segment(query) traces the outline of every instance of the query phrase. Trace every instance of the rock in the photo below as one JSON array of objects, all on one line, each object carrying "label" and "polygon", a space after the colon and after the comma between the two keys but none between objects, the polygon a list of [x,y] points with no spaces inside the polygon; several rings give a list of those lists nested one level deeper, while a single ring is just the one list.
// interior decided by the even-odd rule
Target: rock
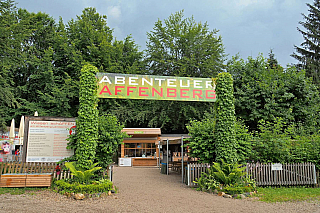
[{"label": "rock", "polygon": [[228,194],[224,194],[223,197],[228,198],[232,198],[232,196]]},{"label": "rock", "polygon": [[213,192],[213,194],[218,194],[218,190],[216,188]]},{"label": "rock", "polygon": [[220,192],[219,191],[218,196],[222,196],[226,193],[223,192]]},{"label": "rock", "polygon": [[74,198],[77,200],[83,200],[85,198],[84,194],[78,193],[74,195]]},{"label": "rock", "polygon": [[247,197],[250,196],[250,192],[247,192],[243,194]]},{"label": "rock", "polygon": [[111,191],[108,191],[108,196],[109,196],[113,193]]},{"label": "rock", "polygon": [[118,197],[116,196],[114,196],[114,199],[118,199]]},{"label": "rock", "polygon": [[111,190],[111,193],[115,193],[115,190]]},{"label": "rock", "polygon": [[237,199],[238,195],[239,194],[234,194],[232,197],[232,198]]},{"label": "rock", "polygon": [[210,193],[212,193],[212,189],[211,188],[207,191]]},{"label": "rock", "polygon": [[240,199],[245,199],[247,197],[243,194],[240,194]]}]

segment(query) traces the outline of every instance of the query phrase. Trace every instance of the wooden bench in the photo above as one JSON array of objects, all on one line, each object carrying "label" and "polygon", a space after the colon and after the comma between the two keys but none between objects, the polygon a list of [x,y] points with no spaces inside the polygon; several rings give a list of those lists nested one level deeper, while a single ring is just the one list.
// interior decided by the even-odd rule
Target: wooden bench
[{"label": "wooden bench", "polygon": [[52,173],[9,173],[5,174],[2,174],[0,178],[0,187],[50,187],[51,185],[52,177]]}]

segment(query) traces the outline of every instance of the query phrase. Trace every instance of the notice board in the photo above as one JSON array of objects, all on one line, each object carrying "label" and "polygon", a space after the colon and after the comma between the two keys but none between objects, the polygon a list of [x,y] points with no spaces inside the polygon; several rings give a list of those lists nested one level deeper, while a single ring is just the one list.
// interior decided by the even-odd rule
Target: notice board
[{"label": "notice board", "polygon": [[24,137],[27,141],[25,149],[25,162],[57,162],[61,160],[74,154],[73,150],[67,149],[68,138],[70,134],[73,134],[76,125],[74,119],[55,118],[55,119],[47,117],[42,118],[38,117],[30,117],[27,121],[27,129],[25,129],[25,134],[27,130],[27,137]]}]

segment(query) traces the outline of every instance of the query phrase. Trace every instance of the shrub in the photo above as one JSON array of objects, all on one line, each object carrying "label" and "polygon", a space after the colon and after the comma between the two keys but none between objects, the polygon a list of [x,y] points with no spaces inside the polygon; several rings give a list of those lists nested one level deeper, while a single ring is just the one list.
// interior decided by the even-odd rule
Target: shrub
[{"label": "shrub", "polygon": [[71,183],[68,182],[68,180],[54,180],[52,186],[56,192],[58,192],[62,194],[69,193],[80,193],[84,194],[89,193],[87,194],[100,193],[107,192],[113,189],[113,184],[111,181],[107,180],[93,181],[92,184],[82,184],[77,182]]}]

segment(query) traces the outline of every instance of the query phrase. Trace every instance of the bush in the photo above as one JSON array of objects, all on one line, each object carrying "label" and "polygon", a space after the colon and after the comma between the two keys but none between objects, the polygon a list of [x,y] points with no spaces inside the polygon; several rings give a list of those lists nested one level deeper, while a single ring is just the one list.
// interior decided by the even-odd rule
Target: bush
[{"label": "bush", "polygon": [[54,180],[52,186],[55,191],[62,194],[69,193],[80,193],[84,194],[89,193],[87,194],[100,193],[107,192],[112,190],[113,188],[113,184],[111,181],[107,180],[103,179],[105,180],[95,181],[91,182],[93,183],[87,185],[76,182],[70,184],[68,180]]},{"label": "bush", "polygon": [[236,194],[242,194],[246,192],[250,192],[254,191],[254,188],[251,186],[240,186],[234,185],[231,185],[224,187],[223,190],[225,193],[233,195]]}]

